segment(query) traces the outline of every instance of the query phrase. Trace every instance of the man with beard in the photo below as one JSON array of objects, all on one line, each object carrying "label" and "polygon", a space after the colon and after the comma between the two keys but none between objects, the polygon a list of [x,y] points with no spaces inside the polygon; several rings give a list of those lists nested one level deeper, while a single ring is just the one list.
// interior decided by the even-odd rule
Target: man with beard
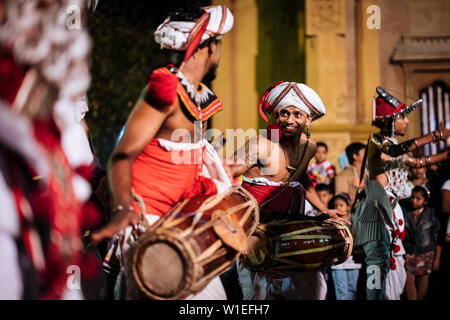
[{"label": "man with beard", "polygon": [[[305,196],[319,213],[319,219],[327,219],[331,217],[336,217],[336,210],[329,210],[320,200],[306,171],[310,160],[316,152],[316,143],[309,138],[309,123],[325,115],[326,111],[321,99],[314,90],[302,83],[288,82],[278,82],[266,91],[262,98],[259,109],[262,116],[267,123],[266,111],[277,119],[277,123],[268,126],[268,134],[267,138],[260,135],[250,139],[246,144],[244,154],[240,150],[235,153],[235,164],[230,166],[233,177],[243,174],[243,182],[242,187],[249,191],[256,199],[260,208],[260,219],[263,223],[274,218],[301,218],[304,214]],[[238,266],[239,278],[243,292],[244,299],[302,299],[309,300],[324,299],[326,294],[327,286],[321,271],[304,272],[293,274],[267,274],[246,270],[240,262]],[[307,135],[302,133],[307,126]]]},{"label": "man with beard", "polygon": [[397,200],[408,196],[406,165],[415,168],[423,167],[448,159],[448,152],[444,152],[423,158],[414,158],[406,154],[428,143],[436,143],[449,137],[450,131],[440,124],[439,129],[426,135],[399,143],[394,136],[402,136],[406,134],[409,122],[406,115],[422,104],[421,99],[409,106],[400,102],[379,86],[377,90],[378,96],[374,103],[372,124],[380,129],[379,133],[373,134],[369,141],[367,151],[367,166],[368,176],[365,180],[365,189],[366,197],[357,204],[353,220],[352,232],[355,236],[355,247],[362,247],[365,255],[365,262],[367,266],[367,276],[366,291],[368,300],[399,300],[404,288],[406,277],[403,256],[405,252],[402,243],[405,225],[402,210]]},{"label": "man with beard", "polygon": [[[155,31],[155,40],[164,48],[174,50],[174,64],[154,70],[148,83],[128,119],[122,136],[110,158],[107,170],[113,205],[112,221],[106,226],[92,235],[93,242],[112,237],[125,228],[125,236],[120,238],[122,255],[135,236],[136,227],[140,222],[139,207],[133,199],[133,192],[141,197],[145,206],[145,217],[148,223],[152,224],[182,200],[199,195],[212,195],[224,190],[231,185],[219,160],[215,167],[222,171],[221,179],[212,179],[208,174],[209,167],[204,159],[213,151],[202,137],[202,123],[223,108],[222,101],[201,81],[206,77],[212,81],[221,56],[221,36],[230,30],[233,24],[233,16],[226,6],[210,6],[212,7],[180,9],[168,17]],[[225,293],[218,276],[195,298],[208,299],[226,299]]]}]

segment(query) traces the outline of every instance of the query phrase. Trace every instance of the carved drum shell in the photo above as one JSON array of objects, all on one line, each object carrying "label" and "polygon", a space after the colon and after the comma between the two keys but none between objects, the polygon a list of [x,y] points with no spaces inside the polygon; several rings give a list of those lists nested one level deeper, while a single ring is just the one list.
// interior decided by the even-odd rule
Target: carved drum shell
[{"label": "carved drum shell", "polygon": [[[238,257],[240,253],[239,247],[243,242],[235,240],[234,231],[240,231],[241,237],[247,246],[247,237],[255,231],[259,221],[259,212],[256,200],[244,189],[240,187],[234,187],[229,192],[208,197],[202,196],[184,200],[177,205],[147,230],[133,245],[128,256],[131,260],[128,269],[128,279],[131,275],[140,290],[146,297],[153,299],[182,299],[199,292],[215,277],[226,271]],[[143,298],[139,294],[133,298]],[[220,232],[220,227],[226,231]],[[129,294],[131,288],[126,288]]]},{"label": "carved drum shell", "polygon": [[345,262],[350,256],[352,251],[353,243],[351,232],[344,224],[333,221],[299,220],[292,221],[286,220],[279,220],[264,224],[259,226],[253,235],[249,237],[249,249],[247,255],[241,255],[240,259],[242,264],[248,269],[252,271],[267,272],[290,272],[310,270],[318,270]]}]

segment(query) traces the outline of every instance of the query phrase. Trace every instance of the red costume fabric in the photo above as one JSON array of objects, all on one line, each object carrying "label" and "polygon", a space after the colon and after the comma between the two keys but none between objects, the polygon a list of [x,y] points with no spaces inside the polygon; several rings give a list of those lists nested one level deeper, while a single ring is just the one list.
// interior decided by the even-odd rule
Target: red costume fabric
[{"label": "red costume fabric", "polygon": [[[279,185],[281,186],[264,185],[252,184],[247,182],[243,182],[242,187],[251,193],[253,197],[257,200],[259,206],[266,201],[277,194],[285,186]],[[293,194],[296,189],[292,186],[288,186],[279,194],[272,200],[267,203],[264,207],[264,212],[285,212],[288,210]]]},{"label": "red costume fabric", "polygon": [[[168,150],[161,146],[159,141],[155,137],[141,153],[134,162],[132,166],[132,186],[136,194],[143,198],[145,205],[146,214],[150,214],[162,216],[170,210],[175,205],[184,199],[200,195],[205,195],[209,196],[217,193],[217,189],[216,185],[212,179],[201,176],[202,166],[202,159],[197,158],[202,155],[204,147],[200,146],[185,150]],[[183,145],[182,143],[167,142],[174,145]],[[134,203],[136,212],[140,212],[136,203]]]},{"label": "red costume fabric", "polygon": [[147,93],[145,99],[150,105],[161,106],[170,105],[177,94],[181,102],[181,104],[194,120],[207,120],[217,112],[223,109],[223,103],[217,96],[202,83],[200,83],[200,91],[206,93],[205,97],[198,105],[193,102],[193,98],[189,93],[187,89],[176,75],[171,72],[168,68],[172,69],[173,65],[167,65],[169,66],[159,68],[153,71],[150,77]]},{"label": "red costume fabric", "polygon": [[396,113],[406,108],[406,106],[403,102],[396,107],[387,102],[381,97],[377,97],[376,100],[376,116],[383,116],[381,117],[391,116]]},{"label": "red costume fabric", "polygon": [[50,242],[46,250],[47,267],[45,273],[45,283],[48,288],[42,298],[47,299],[60,299],[67,288],[67,268],[71,265],[81,265],[81,253],[83,249],[81,241],[81,226],[83,221],[82,208],[81,204],[76,198],[72,185],[73,170],[71,169],[60,143],[60,133],[52,119],[46,121],[36,121],[34,126],[36,138],[40,145],[47,153],[53,166],[52,174],[44,194],[43,195],[48,204],[46,212],[52,229],[51,234],[53,241]]},{"label": "red costume fabric", "polygon": [[[61,299],[67,290],[67,281],[68,277],[67,268],[72,265],[80,266],[83,276],[87,274],[84,257],[82,253],[83,247],[81,240],[81,228],[84,218],[81,204],[76,198],[72,183],[74,171],[70,166],[61,145],[61,133],[52,117],[30,119],[31,134],[36,146],[41,150],[50,169],[49,176],[45,179],[39,179],[37,170],[19,153],[6,146],[8,172],[6,176],[10,179],[10,186],[19,216],[21,235],[21,240],[25,248],[25,253],[31,264],[24,269],[29,272],[37,271],[37,279],[25,284],[32,288],[26,288],[23,293],[24,297],[32,299]],[[7,102],[7,106],[11,107],[22,84],[27,68],[19,65],[8,51],[4,50],[0,56],[0,99]]]}]

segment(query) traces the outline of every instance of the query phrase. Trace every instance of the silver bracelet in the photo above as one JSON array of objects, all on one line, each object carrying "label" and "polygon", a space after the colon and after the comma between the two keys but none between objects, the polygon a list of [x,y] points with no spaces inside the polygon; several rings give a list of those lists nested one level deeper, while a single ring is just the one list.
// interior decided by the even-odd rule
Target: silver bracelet
[{"label": "silver bracelet", "polygon": [[125,206],[121,204],[118,204],[113,210],[112,212],[118,212],[122,211],[126,209],[129,211],[133,211],[134,209],[134,208],[130,203],[127,208],[126,206]]}]

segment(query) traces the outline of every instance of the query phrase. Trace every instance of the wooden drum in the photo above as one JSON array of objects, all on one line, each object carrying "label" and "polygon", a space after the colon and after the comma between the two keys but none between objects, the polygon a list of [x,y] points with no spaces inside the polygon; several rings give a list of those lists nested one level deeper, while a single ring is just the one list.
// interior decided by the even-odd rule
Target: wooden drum
[{"label": "wooden drum", "polygon": [[254,232],[259,222],[259,213],[257,201],[244,189],[240,187],[234,187],[228,192],[211,196],[202,196],[184,200],[178,204],[146,231],[131,248],[127,258],[129,269],[127,273],[131,273],[141,292],[151,299],[182,299],[192,294],[197,294],[215,277],[226,271],[243,251],[248,249],[248,236]]},{"label": "wooden drum", "polygon": [[353,245],[353,240],[350,230],[342,223],[334,221],[300,220],[280,220],[260,225],[251,237],[249,237],[249,249],[247,254],[240,257],[242,265],[251,271],[268,272],[279,272],[294,271],[317,270],[342,263],[350,257]]}]

